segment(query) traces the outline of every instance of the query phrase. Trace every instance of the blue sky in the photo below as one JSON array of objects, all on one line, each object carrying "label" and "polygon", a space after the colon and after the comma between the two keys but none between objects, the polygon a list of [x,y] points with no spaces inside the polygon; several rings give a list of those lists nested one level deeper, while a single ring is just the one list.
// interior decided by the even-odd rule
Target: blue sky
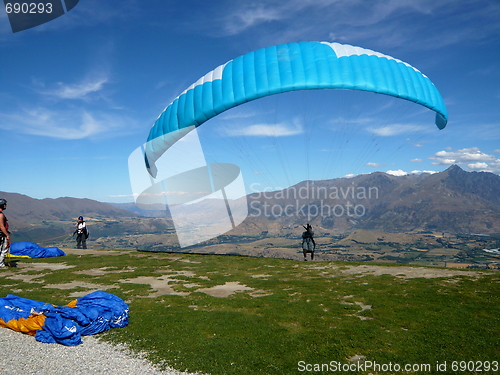
[{"label": "blue sky", "polygon": [[207,161],[232,163],[240,166],[247,191],[285,187],[305,179],[325,179],[378,171],[400,174],[422,171],[442,171],[454,163],[469,171],[487,171],[500,174],[500,22],[500,3],[492,1],[370,1],[344,0],[240,1],[82,0],[73,10],[50,23],[12,34],[5,11],[0,12],[0,128],[2,173],[0,191],[15,192],[38,198],[69,196],[111,202],[133,201],[127,162],[129,155],[146,140],[151,126],[163,109],[186,88],[217,66],[253,50],[282,43],[305,41],[324,41],[344,43],[371,49],[407,62],[427,75],[441,92],[449,112],[449,126],[439,132],[433,124],[434,113],[418,105],[374,94],[337,91],[283,94],[247,104],[222,114],[200,127],[198,133]]}]

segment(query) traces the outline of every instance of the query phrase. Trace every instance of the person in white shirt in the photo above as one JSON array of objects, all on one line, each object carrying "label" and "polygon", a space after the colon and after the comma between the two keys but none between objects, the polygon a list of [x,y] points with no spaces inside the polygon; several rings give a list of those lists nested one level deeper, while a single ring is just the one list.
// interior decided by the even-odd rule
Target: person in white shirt
[{"label": "person in white shirt", "polygon": [[77,248],[80,249],[83,247],[83,249],[87,249],[86,240],[88,236],[88,233],[84,219],[82,216],[79,216],[77,224],[75,225],[76,229],[74,233],[75,234],[76,232],[77,236]]}]

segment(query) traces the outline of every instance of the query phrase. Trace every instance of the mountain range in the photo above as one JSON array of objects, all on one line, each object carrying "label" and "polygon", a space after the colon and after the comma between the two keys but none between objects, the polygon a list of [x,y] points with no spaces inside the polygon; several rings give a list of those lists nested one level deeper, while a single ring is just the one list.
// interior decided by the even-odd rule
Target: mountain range
[{"label": "mountain range", "polygon": [[[439,231],[451,233],[500,233],[500,176],[486,172],[467,172],[454,165],[442,172],[433,174],[424,173],[401,176],[395,176],[380,172],[353,177],[322,181],[305,181],[284,190],[268,194],[254,193],[248,197],[250,212],[248,216],[258,218],[265,216],[268,222],[278,222],[283,226],[304,225],[307,221],[320,231],[350,231],[356,229],[364,229],[389,232]],[[261,215],[266,205],[268,215]],[[285,211],[287,204],[289,209]]]},{"label": "mountain range", "polygon": [[[379,172],[347,178],[318,181],[305,181],[283,190],[263,193],[254,193],[240,199],[235,205],[248,205],[248,217],[228,234],[251,235],[266,231],[271,235],[284,235],[292,229],[310,222],[317,233],[342,233],[360,229],[388,232],[440,231],[450,233],[500,233],[500,176],[487,172],[467,172],[455,165],[440,173],[397,176]],[[17,193],[0,192],[0,196],[8,200],[7,216],[12,229],[16,234],[16,240],[37,240],[67,234],[76,218],[81,215],[95,222],[94,230],[105,232],[112,222],[122,224],[114,227],[128,233],[149,233],[153,228],[158,234],[158,228],[174,229],[168,212],[139,210],[133,203],[113,204],[84,199],[66,197],[54,199],[36,199]],[[213,214],[209,201],[205,201],[200,216]],[[194,207],[185,207],[192,212]]]},{"label": "mountain range", "polygon": [[0,191],[0,198],[6,199],[8,203],[8,207],[5,213],[9,222],[10,230],[14,233],[13,240],[17,242],[25,240],[32,241],[38,241],[64,235],[72,232],[78,216],[91,217],[97,220],[105,221],[113,218],[138,217],[138,215],[131,212],[114,206],[110,204],[88,199],[81,199],[68,197],[37,199],[21,194]]}]

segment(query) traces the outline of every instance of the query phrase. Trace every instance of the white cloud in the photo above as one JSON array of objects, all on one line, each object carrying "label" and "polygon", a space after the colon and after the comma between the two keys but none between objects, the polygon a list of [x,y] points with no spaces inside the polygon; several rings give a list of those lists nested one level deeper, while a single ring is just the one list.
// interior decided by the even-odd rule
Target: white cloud
[{"label": "white cloud", "polygon": [[476,163],[472,163],[467,165],[470,169],[477,170],[483,170],[488,168],[488,164],[483,162],[478,162]]},{"label": "white cloud", "polygon": [[[18,133],[70,140],[90,138],[99,135],[105,137],[129,134],[138,122],[125,115],[123,109],[113,103],[103,92],[109,80],[101,69],[101,73],[91,73],[85,78],[70,84],[60,83],[47,83],[36,78],[31,79],[32,89],[37,95],[29,99],[11,98],[3,102],[0,111],[0,129],[6,130]],[[84,100],[86,102],[78,104],[67,100]],[[93,101],[89,103],[91,99],[98,99]],[[117,133],[115,129],[121,129]]]},{"label": "white cloud", "polygon": [[419,170],[415,170],[410,173],[411,174],[420,174],[424,173],[433,174],[438,173],[437,171],[423,170],[424,171]]},{"label": "white cloud", "polygon": [[[494,2],[484,2],[483,6],[469,7],[467,12],[462,12],[463,4],[454,0],[387,1],[349,0],[234,0],[220,2],[213,15],[217,32],[207,26],[208,32],[220,35],[232,35],[252,31],[254,40],[261,37],[266,39],[265,46],[293,40],[304,40],[304,35],[310,35],[309,40],[323,40],[329,36],[330,41],[347,42],[367,40],[382,46],[406,48],[409,42],[418,50],[438,49],[450,45],[457,45],[472,41],[479,41],[497,32],[498,5]],[[272,23],[279,23],[280,33],[276,32]],[[475,23],[478,19],[481,23],[479,28]],[[436,31],[440,36],[439,40],[435,39]],[[207,11],[203,7],[198,13]],[[429,24],[435,26],[430,29]]]},{"label": "white cloud", "polygon": [[424,160],[422,159],[416,158],[409,161],[413,162],[421,162]]},{"label": "white cloud", "polygon": [[283,15],[278,8],[274,9],[263,5],[258,5],[252,8],[241,9],[227,17],[225,24],[225,32],[230,35],[235,35],[252,26],[266,22],[282,19]]},{"label": "white cloud", "polygon": [[409,173],[402,171],[404,170],[398,169],[400,170],[390,170],[386,172],[387,174],[395,176],[404,176],[408,174]]},{"label": "white cloud", "polygon": [[365,164],[367,165],[365,166],[369,166],[374,168],[378,168],[382,165],[379,163],[374,163],[370,162]]},{"label": "white cloud", "polygon": [[483,152],[477,147],[472,147],[454,151],[440,151],[428,159],[435,160],[432,165],[450,165],[455,164],[465,166],[472,170],[479,171],[485,171],[495,173],[500,173],[500,158]]},{"label": "white cloud", "polygon": [[226,6],[224,10],[226,14],[222,18],[220,24],[223,28],[226,35],[234,35],[243,32],[252,27],[264,24],[273,21],[280,21],[293,19],[297,21],[293,23],[294,27],[288,29],[293,33],[294,29],[299,34],[308,26],[303,23],[301,15],[308,10],[321,10],[329,7],[328,13],[335,12],[336,4],[339,0],[316,0],[312,1],[304,0],[272,1],[266,0],[264,1],[246,1],[242,2],[234,1],[231,2],[233,6]]},{"label": "white cloud", "polygon": [[108,78],[94,78],[92,79],[85,79],[81,82],[73,84],[66,84],[59,82],[58,84],[58,88],[50,90],[43,92],[44,94],[62,99],[83,99],[87,97],[91,94],[101,91],[106,83],[108,82]]},{"label": "white cloud", "polygon": [[232,128],[226,130],[226,134],[230,136],[272,136],[276,137],[289,136],[301,134],[304,132],[303,127],[300,122],[294,121],[294,125],[292,126],[285,123],[277,124],[257,124],[239,128],[238,129]]},{"label": "white cloud", "polygon": [[[266,0],[262,1],[245,1],[242,7],[243,2],[233,1],[234,7],[226,7],[226,15],[223,17],[222,24],[227,34],[233,35],[244,31],[250,27],[258,25],[271,21],[287,20],[294,19],[293,25],[295,29],[305,30],[306,25],[302,20],[305,13],[316,15],[316,23],[322,24],[327,23],[326,19],[330,20],[335,16],[339,19],[345,20],[342,26],[352,26],[369,25],[377,23],[399,9],[408,7],[405,2],[395,2],[385,3],[381,6],[376,3],[367,3],[363,6],[359,6],[359,1],[329,0],[301,0],[275,1]],[[348,18],[347,15],[356,10],[356,18]],[[339,38],[339,34],[331,31],[329,35]],[[366,11],[359,11],[366,7]],[[408,8],[417,8],[415,5]]]},{"label": "white cloud", "polygon": [[139,196],[141,194],[122,194],[120,195],[108,195],[108,197],[117,198],[123,198],[134,197],[134,198]]},{"label": "white cloud", "polygon": [[419,174],[426,173],[431,174],[438,173],[437,171],[423,170],[414,170],[409,173],[402,171],[404,170],[398,169],[400,170],[390,170],[386,172],[387,174],[395,176],[403,176],[411,174]]},{"label": "white cloud", "polygon": [[430,130],[425,126],[416,125],[394,124],[395,125],[390,125],[378,127],[377,128],[373,127],[369,127],[366,129],[370,132],[379,136],[391,136],[403,134],[408,133],[420,132]]},{"label": "white cloud", "polygon": [[7,114],[3,113],[0,117],[0,128],[6,130],[27,134],[67,140],[81,139],[103,134],[108,133],[117,128],[125,128],[125,124],[130,124],[131,121],[122,117],[106,113],[101,113],[93,114],[83,110],[76,114],[74,110],[60,111],[54,111],[42,107],[34,109],[18,109],[15,113]]},{"label": "white cloud", "polygon": [[230,110],[220,115],[219,118],[222,120],[237,120],[251,118],[260,115],[262,115],[255,111],[251,112],[239,111],[232,111]]},{"label": "white cloud", "polygon": [[433,157],[430,157],[431,160],[437,160],[431,164],[438,165],[465,164],[468,162],[493,161],[497,158],[496,157],[482,152],[477,147],[467,148],[456,151],[440,151],[436,153]]}]

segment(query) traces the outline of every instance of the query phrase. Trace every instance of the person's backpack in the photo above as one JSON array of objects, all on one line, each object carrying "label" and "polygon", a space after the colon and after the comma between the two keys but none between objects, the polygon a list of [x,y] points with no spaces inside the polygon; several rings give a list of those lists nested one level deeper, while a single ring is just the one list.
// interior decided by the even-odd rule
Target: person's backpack
[{"label": "person's backpack", "polygon": [[83,229],[83,233],[85,237],[85,239],[88,239],[90,234],[89,233],[88,228],[87,230],[87,226],[86,225]]},{"label": "person's backpack", "polygon": [[312,239],[314,235],[314,232],[308,230],[304,232],[303,233],[302,237],[305,239],[310,238]]}]

